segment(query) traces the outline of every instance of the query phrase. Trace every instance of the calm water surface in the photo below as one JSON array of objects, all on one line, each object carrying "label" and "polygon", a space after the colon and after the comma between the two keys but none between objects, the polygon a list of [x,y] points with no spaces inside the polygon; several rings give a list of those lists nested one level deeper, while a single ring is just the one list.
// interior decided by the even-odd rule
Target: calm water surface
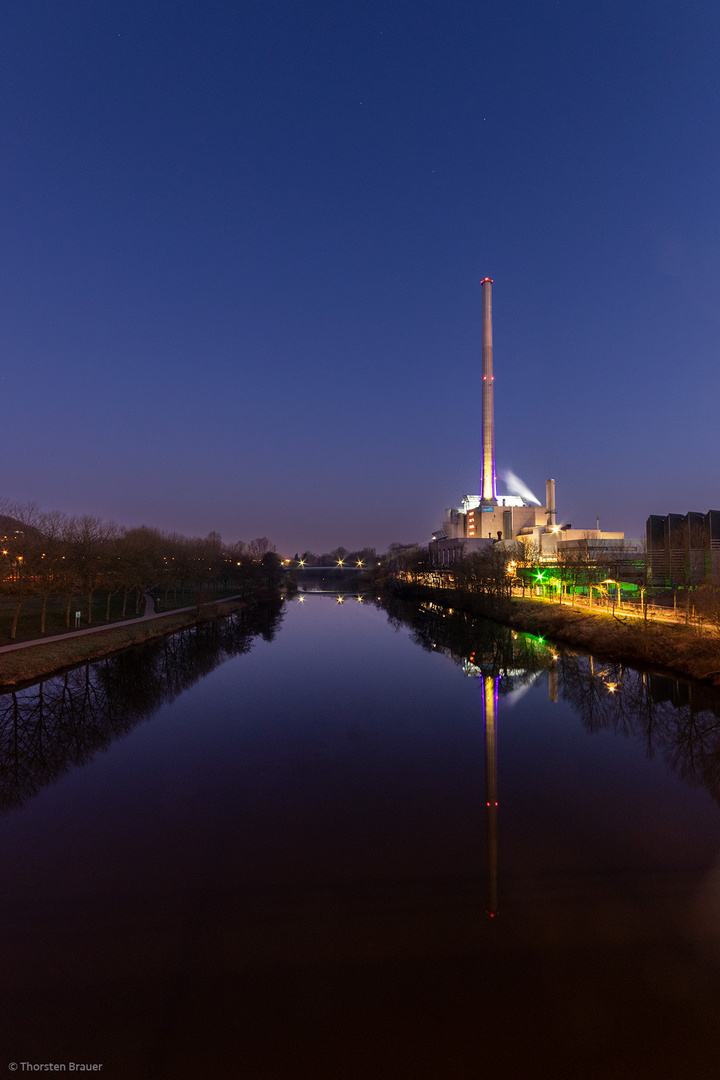
[{"label": "calm water surface", "polygon": [[5,1061],[102,1063],[103,1077],[359,1078],[717,1078],[720,1074],[720,729],[718,700],[695,687],[554,651],[543,642],[464,617],[397,605],[389,612],[365,602],[312,595],[268,611],[193,630],[1,698],[2,1021]]}]

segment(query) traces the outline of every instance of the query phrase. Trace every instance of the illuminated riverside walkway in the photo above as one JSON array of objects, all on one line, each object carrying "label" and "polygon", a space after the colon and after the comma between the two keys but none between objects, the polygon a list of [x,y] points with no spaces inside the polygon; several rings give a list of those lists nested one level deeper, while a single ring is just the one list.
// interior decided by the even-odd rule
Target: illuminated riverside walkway
[{"label": "illuminated riverside walkway", "polygon": [[568,607],[572,609],[582,609],[600,614],[613,614],[622,618],[627,617],[688,625],[714,633],[719,632],[705,620],[693,615],[656,605],[645,604],[644,606],[638,601],[623,600],[619,603],[607,595],[593,600],[583,595],[551,597],[532,594],[515,587],[512,591],[511,596],[555,606]]},{"label": "illuminated riverside walkway", "polygon": [[[511,597],[553,606],[559,606],[601,614],[609,614],[623,618],[627,617],[692,626],[712,634],[720,633],[720,628],[716,628],[705,619],[682,610],[622,598],[618,602],[608,590],[593,598],[580,593],[570,594],[541,595],[537,590],[547,588],[547,582],[541,585],[527,584],[524,589],[520,586],[512,586],[510,593]],[[446,590],[458,589],[443,572],[431,571],[424,574],[406,575],[401,573],[394,576],[397,580],[427,588]]]},{"label": "illuminated riverside walkway", "polygon": [[[151,620],[163,618],[190,611],[197,610],[197,604],[158,613],[155,610],[155,603],[153,597],[147,592],[145,598],[146,602],[145,613],[141,616],[135,618],[106,623],[77,631],[68,631],[62,634],[41,637],[0,647],[0,654],[38,645],[67,640],[90,634],[117,629],[123,627]],[[244,598],[239,594],[235,596],[226,597],[204,603],[201,607],[206,608],[216,604]]]}]

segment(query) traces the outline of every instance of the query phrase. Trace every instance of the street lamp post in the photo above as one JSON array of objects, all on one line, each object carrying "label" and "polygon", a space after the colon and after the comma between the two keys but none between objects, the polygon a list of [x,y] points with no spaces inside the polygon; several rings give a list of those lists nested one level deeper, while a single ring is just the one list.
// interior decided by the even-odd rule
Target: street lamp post
[{"label": "street lamp post", "polygon": [[[608,585],[611,584],[616,586],[616,592],[617,608],[619,612],[621,609],[620,582],[613,579],[607,578],[600,583]],[[614,604],[613,606],[613,612],[614,610]]]}]

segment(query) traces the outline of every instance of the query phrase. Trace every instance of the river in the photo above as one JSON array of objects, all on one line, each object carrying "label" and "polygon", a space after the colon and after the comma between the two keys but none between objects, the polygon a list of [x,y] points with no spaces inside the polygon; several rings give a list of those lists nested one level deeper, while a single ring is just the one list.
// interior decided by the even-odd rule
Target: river
[{"label": "river", "polygon": [[100,1075],[119,1078],[243,1077],[249,1080],[454,1078],[716,1078],[720,1069],[720,697],[698,686],[573,654],[489,622],[417,605],[309,594],[177,634],[0,697],[0,856],[2,860],[2,1041],[8,1063],[99,1066]]}]

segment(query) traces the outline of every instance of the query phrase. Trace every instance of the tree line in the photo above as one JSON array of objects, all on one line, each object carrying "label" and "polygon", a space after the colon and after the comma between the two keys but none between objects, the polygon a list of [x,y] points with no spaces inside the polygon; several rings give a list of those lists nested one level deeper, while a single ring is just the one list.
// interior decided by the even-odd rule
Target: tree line
[{"label": "tree line", "polygon": [[42,512],[35,503],[14,504],[0,501],[0,598],[11,602],[13,617],[10,637],[14,640],[23,605],[31,599],[39,600],[39,633],[44,634],[48,602],[62,600],[65,608],[65,626],[69,629],[72,608],[81,597],[88,623],[93,623],[93,603],[102,597],[105,604],[105,621],[110,621],[110,604],[116,596],[121,602],[121,617],[140,613],[145,593],[152,587],[163,591],[166,605],[170,594],[183,600],[188,589],[193,600],[201,603],[211,591],[234,589],[241,594],[260,585],[277,586],[281,560],[266,536],[225,546],[219,533],[213,531],[205,537],[188,537],[146,526],[126,528],[90,515],[70,516],[58,511]]}]

